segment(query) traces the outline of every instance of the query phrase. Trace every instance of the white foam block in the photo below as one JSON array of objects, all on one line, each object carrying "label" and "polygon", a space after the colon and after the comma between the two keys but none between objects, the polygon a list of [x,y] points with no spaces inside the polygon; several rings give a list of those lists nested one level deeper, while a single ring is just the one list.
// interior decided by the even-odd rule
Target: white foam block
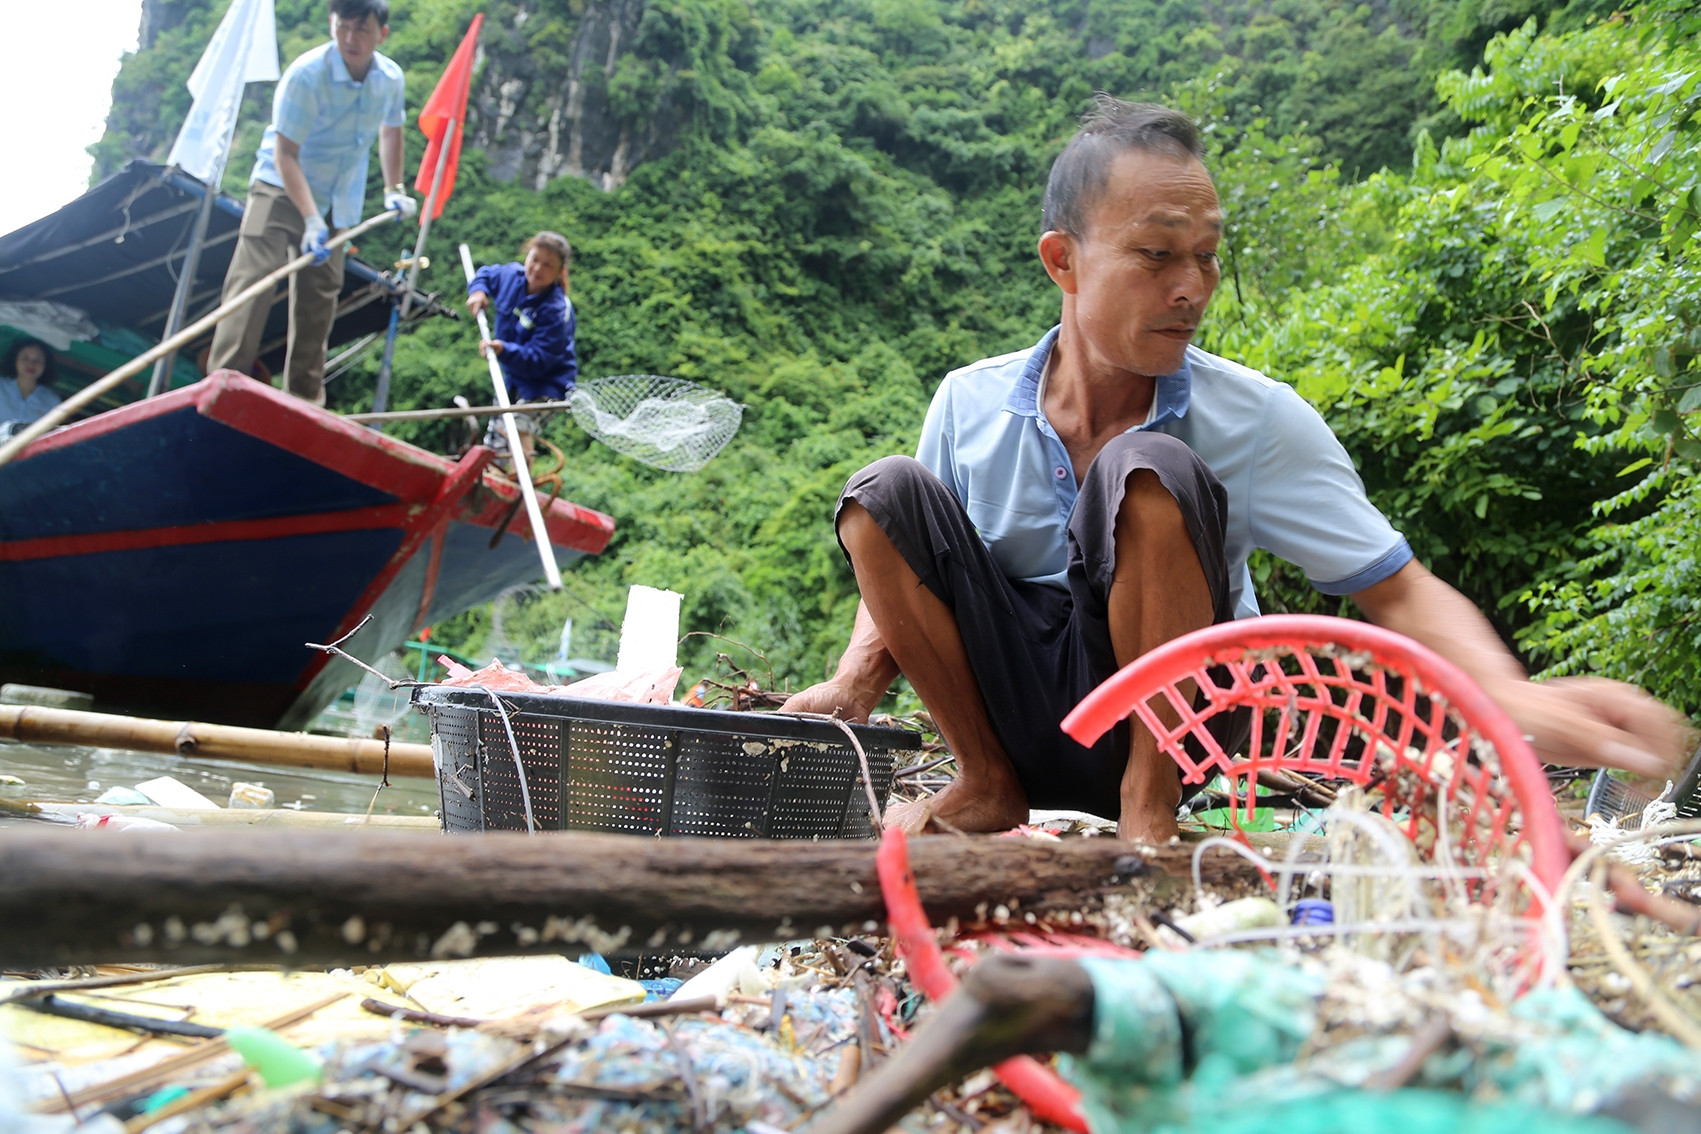
[{"label": "white foam block", "polygon": [[629,590],[628,603],[621,631],[616,670],[623,673],[635,672],[677,665],[677,646],[679,634],[679,614],[682,595],[676,592],[634,584]]},{"label": "white foam block", "polygon": [[185,809],[218,809],[220,805],[170,775],[136,784],[136,789],[158,806]]}]

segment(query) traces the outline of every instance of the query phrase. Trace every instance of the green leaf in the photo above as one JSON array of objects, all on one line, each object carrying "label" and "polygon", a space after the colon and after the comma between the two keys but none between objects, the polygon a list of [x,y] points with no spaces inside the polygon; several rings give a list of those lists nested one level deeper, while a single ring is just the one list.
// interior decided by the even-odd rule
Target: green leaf
[{"label": "green leaf", "polygon": [[1691,387],[1685,391],[1678,404],[1678,412],[1686,414],[1701,410],[1701,385]]},{"label": "green leaf", "polygon": [[1685,431],[1680,417],[1670,409],[1660,408],[1651,415],[1649,423],[1650,428],[1656,435],[1682,435]]},{"label": "green leaf", "polygon": [[1673,442],[1673,452],[1689,461],[1701,461],[1701,441],[1686,437]]},{"label": "green leaf", "polygon": [[1617,472],[1616,476],[1620,477],[1624,477],[1629,475],[1651,465],[1654,460],[1650,457],[1644,457],[1631,463]]},{"label": "green leaf", "polygon": [[1544,224],[1551,221],[1565,210],[1569,202],[1564,198],[1555,198],[1535,204],[1533,210],[1536,220]]},{"label": "green leaf", "polygon": [[1585,260],[1594,266],[1603,268],[1606,266],[1605,251],[1607,231],[1603,228],[1595,231],[1580,245],[1579,250]]}]

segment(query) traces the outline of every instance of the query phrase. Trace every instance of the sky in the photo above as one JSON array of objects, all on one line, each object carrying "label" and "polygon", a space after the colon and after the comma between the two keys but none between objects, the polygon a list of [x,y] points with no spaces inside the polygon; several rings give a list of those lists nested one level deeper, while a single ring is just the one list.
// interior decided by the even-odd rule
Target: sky
[{"label": "sky", "polygon": [[142,0],[62,0],[56,3],[7,4],[7,61],[0,69],[0,105],[8,109],[0,119],[0,153],[5,155],[6,176],[0,178],[0,234],[7,233],[57,209],[86,190],[93,162],[85,148],[100,139],[110,105],[111,87],[123,54],[136,48]]}]

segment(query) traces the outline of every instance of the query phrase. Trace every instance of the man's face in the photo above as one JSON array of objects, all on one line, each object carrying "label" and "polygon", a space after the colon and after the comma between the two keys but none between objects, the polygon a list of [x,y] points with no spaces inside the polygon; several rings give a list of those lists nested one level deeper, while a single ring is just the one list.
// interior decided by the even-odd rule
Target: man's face
[{"label": "man's face", "polygon": [[1066,292],[1072,292],[1076,325],[1082,330],[1090,357],[1098,363],[1144,375],[1164,375],[1178,369],[1219,280],[1218,247],[1222,231],[1222,215],[1211,177],[1197,159],[1131,150],[1116,159],[1106,186],[1087,212],[1086,233],[1066,240],[1067,265],[1062,278],[1049,257],[1046,265]]},{"label": "man's face", "polygon": [[352,75],[363,76],[378,47],[387,38],[389,27],[379,25],[375,17],[368,13],[358,21],[346,19],[333,13],[330,18],[331,35],[346,66]]}]

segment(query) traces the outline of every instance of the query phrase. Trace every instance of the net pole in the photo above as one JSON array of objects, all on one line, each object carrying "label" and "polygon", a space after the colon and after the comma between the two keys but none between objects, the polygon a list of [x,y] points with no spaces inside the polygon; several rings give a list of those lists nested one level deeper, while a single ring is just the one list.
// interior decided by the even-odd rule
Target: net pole
[{"label": "net pole", "polygon": [[[543,567],[547,583],[552,591],[562,590],[562,581],[527,464],[516,419],[512,412],[504,412],[502,418],[516,477]],[[486,353],[496,404],[504,410],[509,410],[511,405],[502,371],[495,352]],[[459,245],[459,253],[467,280],[470,285],[476,274],[468,245],[463,243]],[[491,333],[483,310],[476,315],[481,341],[490,339]]]}]

